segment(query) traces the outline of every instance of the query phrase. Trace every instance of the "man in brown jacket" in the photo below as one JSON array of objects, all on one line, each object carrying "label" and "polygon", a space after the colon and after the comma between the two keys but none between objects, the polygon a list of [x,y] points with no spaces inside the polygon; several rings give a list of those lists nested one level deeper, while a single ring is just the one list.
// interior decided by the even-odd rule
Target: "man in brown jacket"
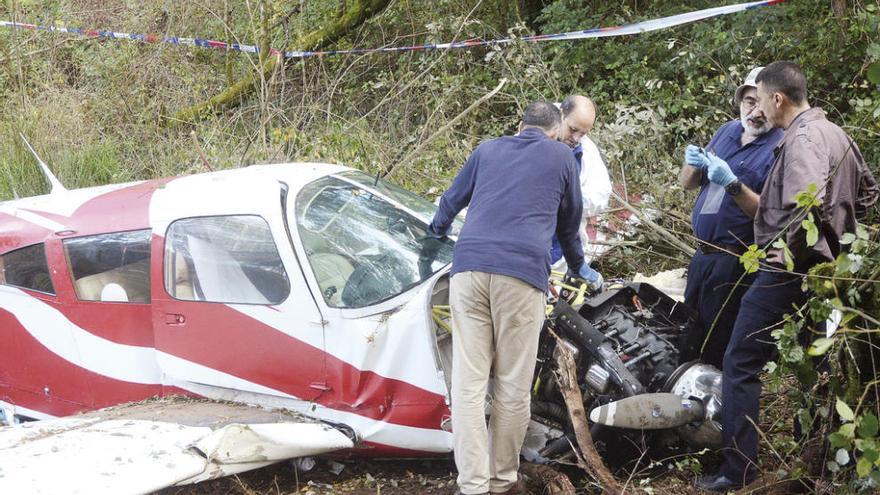
[{"label": "man in brown jacket", "polygon": [[[757,475],[758,434],[757,429],[761,384],[758,375],[776,350],[770,331],[781,324],[786,313],[791,314],[808,298],[802,289],[803,274],[817,263],[834,260],[841,250],[839,240],[845,232],[855,232],[857,221],[877,199],[880,191],[857,146],[842,129],[828,121],[820,108],[811,108],[806,98],[806,81],[800,67],[793,62],[781,61],[767,66],[757,77],[758,106],[771,124],[784,129],[784,138],[775,151],[777,155],[761,194],[754,222],[755,242],[767,252],[766,264],[744,296],[724,358],[722,389],[723,463],[718,474],[698,478],[697,488],[713,491],[727,491],[750,483]],[[796,194],[816,186],[817,206],[807,209],[797,205]],[[818,230],[818,240],[810,246],[802,222],[811,212]],[[794,272],[787,271],[784,250],[772,246],[777,239],[784,241],[791,252]]]}]

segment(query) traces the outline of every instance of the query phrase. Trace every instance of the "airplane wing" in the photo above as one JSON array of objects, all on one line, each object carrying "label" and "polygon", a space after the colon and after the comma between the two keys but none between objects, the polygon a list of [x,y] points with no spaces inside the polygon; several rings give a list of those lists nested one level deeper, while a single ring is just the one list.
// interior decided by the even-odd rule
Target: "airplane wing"
[{"label": "airplane wing", "polygon": [[349,434],[336,427],[283,411],[269,411],[240,404],[178,398],[174,399],[159,399],[115,407],[79,416],[47,420],[0,428],[0,493],[60,494],[147,493],[169,486],[193,483],[254,469],[290,458],[321,454],[353,447],[353,440]]}]

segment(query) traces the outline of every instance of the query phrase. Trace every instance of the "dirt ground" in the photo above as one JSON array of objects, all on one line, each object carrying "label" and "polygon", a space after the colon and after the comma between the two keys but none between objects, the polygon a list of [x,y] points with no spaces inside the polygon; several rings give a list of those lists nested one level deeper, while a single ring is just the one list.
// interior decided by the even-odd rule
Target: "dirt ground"
[{"label": "dirt ground", "polygon": [[[334,494],[363,495],[372,494],[408,495],[423,494],[450,495],[456,493],[454,464],[451,459],[392,461],[321,459],[314,459],[315,466],[307,472],[295,461],[288,461],[238,475],[190,486],[169,488],[157,493],[164,495],[185,495],[220,494],[250,495],[255,494],[309,494],[313,495]],[[339,475],[332,472],[341,468]]]},{"label": "dirt ground", "polygon": [[[444,459],[414,460],[316,459],[312,470],[304,471],[292,460],[250,472],[189,486],[168,488],[159,492],[159,495],[199,495],[208,494],[229,495],[334,494],[357,495],[411,495],[422,494],[453,495],[457,490],[455,483],[455,467],[451,458]],[[627,493],[652,493],[666,495],[674,495],[698,493],[689,486],[695,473],[683,470],[671,462],[629,479]],[[575,472],[570,472],[569,476],[580,493],[601,493],[600,489]],[[532,479],[528,485],[534,495],[545,493],[542,486]],[[626,473],[618,477],[622,484],[627,481]],[[333,471],[342,467],[341,473],[335,475]]]}]

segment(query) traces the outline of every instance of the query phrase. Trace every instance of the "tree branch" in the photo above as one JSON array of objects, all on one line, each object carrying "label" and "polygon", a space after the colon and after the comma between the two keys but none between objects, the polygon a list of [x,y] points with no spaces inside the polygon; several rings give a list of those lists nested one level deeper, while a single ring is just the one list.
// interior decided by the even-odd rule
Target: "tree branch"
[{"label": "tree branch", "polygon": [[469,106],[426,139],[422,141],[402,158],[392,165],[383,173],[383,177],[390,176],[396,169],[406,165],[431,142],[446,132],[451,128],[466,115],[500,91],[507,81],[507,78],[502,78],[497,86],[492,90],[475,101]]},{"label": "tree branch", "polygon": [[[170,118],[168,124],[173,127],[184,124],[192,123],[219,109],[238,104],[242,99],[246,97],[264,80],[271,74],[280,61],[280,56],[266,57],[264,62],[255,70],[224,90],[205,101],[180,110],[174,116]],[[295,45],[307,50],[313,50],[328,46],[338,40],[386,7],[392,0],[355,0],[354,4],[330,24],[313,31],[298,39]]]},{"label": "tree branch", "polygon": [[560,352],[557,360],[558,370],[558,383],[567,407],[578,445],[585,459],[585,469],[602,485],[604,493],[618,494],[622,492],[620,485],[606,467],[601,457],[596,450],[588,425],[586,412],[584,408],[582,395],[578,384],[576,366],[570,350],[560,343],[556,346]]}]

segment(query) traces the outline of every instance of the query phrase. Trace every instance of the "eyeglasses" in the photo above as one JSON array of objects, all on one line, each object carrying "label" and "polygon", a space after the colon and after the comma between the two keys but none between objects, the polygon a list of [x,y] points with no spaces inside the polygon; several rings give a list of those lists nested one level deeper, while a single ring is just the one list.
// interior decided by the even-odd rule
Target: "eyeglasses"
[{"label": "eyeglasses", "polygon": [[741,101],[741,105],[745,108],[748,109],[752,109],[757,106],[757,100],[753,98],[745,98]]}]

